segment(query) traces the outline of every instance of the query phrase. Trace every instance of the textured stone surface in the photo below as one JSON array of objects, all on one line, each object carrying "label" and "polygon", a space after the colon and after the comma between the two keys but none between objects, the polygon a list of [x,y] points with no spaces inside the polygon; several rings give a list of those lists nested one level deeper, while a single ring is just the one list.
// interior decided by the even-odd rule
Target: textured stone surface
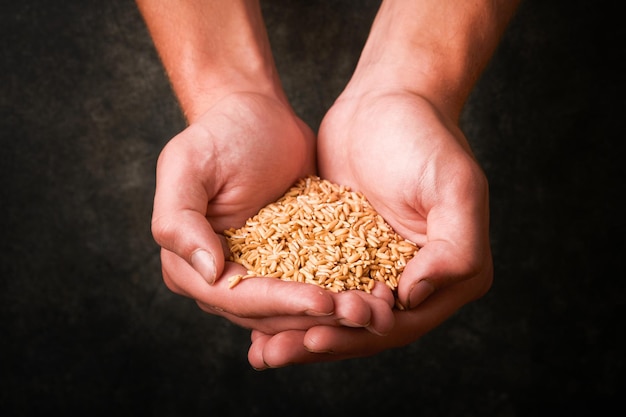
[{"label": "textured stone surface", "polygon": [[[79,1],[49,2],[30,0],[0,5],[0,208],[0,358],[0,414],[8,416],[70,410],[88,415],[296,415],[398,415],[471,416],[583,415],[618,400],[618,389],[624,382],[624,306],[626,302],[621,257],[624,252],[624,81],[624,28],[612,19],[618,12],[580,0],[563,3],[527,0],[512,23],[490,65],[471,96],[462,117],[463,127],[490,180],[495,283],[488,296],[465,308],[438,329],[412,345],[371,358],[256,373],[247,364],[248,332],[201,312],[194,303],[168,292],[161,280],[158,250],[149,233],[156,156],[164,144],[185,125],[138,12],[131,1]],[[350,76],[378,5],[377,1],[289,1],[262,2],[281,77],[297,112],[314,128]]]}]

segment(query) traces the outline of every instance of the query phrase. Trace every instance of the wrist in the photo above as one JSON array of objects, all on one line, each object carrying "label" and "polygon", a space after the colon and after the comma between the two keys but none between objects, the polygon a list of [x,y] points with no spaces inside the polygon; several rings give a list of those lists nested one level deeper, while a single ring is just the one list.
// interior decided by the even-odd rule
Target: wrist
[{"label": "wrist", "polygon": [[383,94],[406,92],[419,95],[433,104],[438,110],[452,119],[457,120],[467,97],[494,50],[501,34],[514,10],[517,1],[511,0],[498,1],[486,0],[469,3],[453,1],[398,1],[384,0],[379,10],[353,76],[344,93],[348,95]]},{"label": "wrist", "polygon": [[275,66],[258,0],[174,0],[163,2],[145,0],[137,1],[167,73],[173,89],[187,118],[191,122],[222,97],[239,92],[258,93],[286,101]]},{"label": "wrist", "polygon": [[234,94],[242,93],[259,94],[276,100],[288,104],[287,100],[273,63],[256,58],[249,57],[245,60],[237,60],[230,62],[191,62],[188,68],[178,67],[185,70],[177,74],[170,74],[169,76],[178,99],[188,121],[193,122],[196,118],[204,113],[218,101],[224,97]]}]

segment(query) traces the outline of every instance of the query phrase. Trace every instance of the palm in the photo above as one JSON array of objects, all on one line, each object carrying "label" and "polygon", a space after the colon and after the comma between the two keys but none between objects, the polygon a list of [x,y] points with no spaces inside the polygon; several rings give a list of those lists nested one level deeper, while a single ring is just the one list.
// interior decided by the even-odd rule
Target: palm
[{"label": "palm", "polygon": [[321,175],[335,181],[349,185],[363,192],[379,212],[405,237],[418,242],[424,241],[427,198],[422,192],[432,186],[435,179],[431,173],[433,158],[437,158],[438,144],[430,137],[434,135],[451,136],[435,117],[427,104],[411,97],[387,96],[368,100],[368,102],[338,101],[323,121],[319,139],[319,163]]},{"label": "palm", "polygon": [[[448,250],[448,256],[458,255],[457,266],[446,271],[452,276],[440,278],[441,282],[457,282],[472,269],[489,270],[491,263],[488,247],[486,185],[483,173],[474,160],[466,140],[458,128],[444,118],[426,101],[412,94],[404,93],[354,100],[339,100],[329,112],[320,129],[318,149],[319,170],[322,176],[350,186],[363,192],[380,214],[402,235],[424,248],[407,268],[405,275],[423,276],[426,271],[415,265],[419,259],[426,259],[428,254]],[[398,291],[402,300],[408,298],[412,280],[402,280]],[[434,263],[427,268],[437,268]]]},{"label": "palm", "polygon": [[198,134],[186,137],[188,149],[195,161],[191,166],[203,177],[201,182],[205,188],[207,201],[206,216],[216,231],[241,224],[266,204],[277,199],[299,178],[313,172],[315,164],[314,137],[309,128],[281,103],[258,95],[240,95],[228,97],[219,102],[191,126]]}]

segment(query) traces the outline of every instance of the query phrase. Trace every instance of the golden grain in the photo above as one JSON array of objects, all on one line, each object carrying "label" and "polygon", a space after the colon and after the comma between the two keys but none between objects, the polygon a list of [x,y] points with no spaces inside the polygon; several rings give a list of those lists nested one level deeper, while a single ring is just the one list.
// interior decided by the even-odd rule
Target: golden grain
[{"label": "golden grain", "polygon": [[314,284],[334,292],[356,289],[371,292],[376,282],[382,282],[395,292],[403,269],[418,249],[415,244],[397,234],[372,207],[362,194],[351,191],[348,187],[337,185],[314,176],[310,176],[300,180],[277,201],[265,207],[238,229],[231,228],[224,232],[231,253],[230,260],[244,266],[248,274],[231,276],[229,288],[233,288],[244,279],[254,276],[265,276]]},{"label": "golden grain", "polygon": [[234,287],[242,280],[243,276],[244,275],[238,274],[233,276],[228,279],[229,283],[229,288],[233,288]]}]

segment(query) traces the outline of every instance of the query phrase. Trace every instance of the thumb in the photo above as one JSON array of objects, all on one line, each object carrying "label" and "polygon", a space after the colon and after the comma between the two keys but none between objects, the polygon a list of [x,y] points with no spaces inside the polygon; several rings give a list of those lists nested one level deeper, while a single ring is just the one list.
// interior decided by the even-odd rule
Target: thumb
[{"label": "thumb", "polygon": [[156,242],[162,247],[174,253],[188,262],[204,279],[208,283],[212,285],[221,274],[224,268],[224,253],[222,243],[219,237],[214,231],[207,219],[200,213],[190,210],[180,210],[153,218],[152,227],[152,232]]},{"label": "thumb", "polygon": [[482,263],[477,259],[476,254],[461,253],[460,248],[447,241],[431,241],[424,245],[407,264],[402,274],[398,288],[398,296],[402,304],[408,309],[416,307],[437,291],[449,286],[474,277],[478,275],[487,275],[492,269],[490,264],[483,267]]},{"label": "thumb", "polygon": [[209,284],[213,284],[224,268],[224,250],[220,239],[213,229],[206,217],[207,206],[211,198],[214,185],[207,177],[207,165],[203,159],[204,152],[199,152],[190,145],[190,141],[183,141],[186,132],[169,142],[162,152],[157,163],[156,184],[152,222],[152,233],[155,240],[161,247],[174,253],[188,262]]}]

